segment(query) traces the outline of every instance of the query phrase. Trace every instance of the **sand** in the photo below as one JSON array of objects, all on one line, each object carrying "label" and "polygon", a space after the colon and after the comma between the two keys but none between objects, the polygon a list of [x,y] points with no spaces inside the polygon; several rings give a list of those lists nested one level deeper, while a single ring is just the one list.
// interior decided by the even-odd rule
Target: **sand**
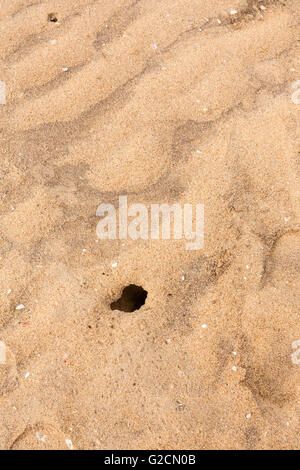
[{"label": "sand", "polygon": [[[0,342],[6,349],[6,361],[0,365],[0,449],[299,449],[300,273],[299,166],[300,133],[298,100],[292,99],[300,72],[299,36],[300,0],[271,1],[241,0],[0,0],[0,80],[6,84],[6,104],[0,104]],[[98,240],[96,208],[102,203],[117,204],[119,195],[127,195],[130,203],[204,204],[205,211],[204,248],[188,252],[184,240]],[[147,291],[145,304],[134,311],[117,303],[112,311],[124,287],[133,284]]]}]

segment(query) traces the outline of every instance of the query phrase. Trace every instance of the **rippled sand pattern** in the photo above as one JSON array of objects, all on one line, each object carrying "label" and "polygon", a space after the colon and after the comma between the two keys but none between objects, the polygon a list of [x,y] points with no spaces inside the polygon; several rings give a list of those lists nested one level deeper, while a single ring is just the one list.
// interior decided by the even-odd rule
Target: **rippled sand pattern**
[{"label": "rippled sand pattern", "polygon": [[[0,80],[6,84],[6,104],[0,104],[0,339],[6,346],[6,363],[0,365],[0,449],[284,449],[299,448],[299,357],[295,351],[295,341],[299,340],[300,268],[299,180],[300,106],[292,101],[293,83],[300,79],[299,33],[300,0],[273,1],[239,0],[0,0]],[[205,245],[201,251],[186,251],[184,241],[98,240],[96,209],[101,202],[117,203],[119,195],[128,195],[129,203],[203,203],[205,208]],[[145,305],[133,313],[109,308],[128,284],[142,286],[148,293]]]}]

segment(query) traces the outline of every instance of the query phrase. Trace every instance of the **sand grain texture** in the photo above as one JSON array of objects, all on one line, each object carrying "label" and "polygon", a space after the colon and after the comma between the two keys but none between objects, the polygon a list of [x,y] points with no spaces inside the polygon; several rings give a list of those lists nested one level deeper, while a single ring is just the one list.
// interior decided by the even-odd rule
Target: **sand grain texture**
[{"label": "sand grain texture", "polygon": [[[292,102],[293,82],[300,79],[300,0],[116,0],[0,0],[0,80],[6,83],[6,104],[0,106],[0,338],[7,346],[7,362],[0,365],[0,449],[299,449],[299,364],[292,361],[293,343],[300,339],[299,316],[300,294],[299,154],[300,148],[300,105]],[[117,204],[119,195],[128,195],[129,203],[203,203],[205,207],[205,245],[201,251],[185,251],[185,241],[96,240],[96,209],[101,202]],[[135,312],[112,311],[109,306],[129,283],[144,287],[148,294],[145,305]],[[51,13],[58,21],[48,21]]]}]

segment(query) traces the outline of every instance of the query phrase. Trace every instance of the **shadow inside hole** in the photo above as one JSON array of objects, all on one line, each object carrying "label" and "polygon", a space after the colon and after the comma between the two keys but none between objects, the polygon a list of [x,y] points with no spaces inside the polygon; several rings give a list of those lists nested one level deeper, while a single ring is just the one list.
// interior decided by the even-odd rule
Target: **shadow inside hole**
[{"label": "shadow inside hole", "polygon": [[55,13],[52,13],[48,14],[48,21],[53,22],[57,22],[58,20],[58,19]]},{"label": "shadow inside hole", "polygon": [[144,305],[147,297],[148,292],[141,287],[142,286],[137,286],[133,284],[130,284],[123,289],[121,297],[115,301],[110,304],[111,310],[118,310],[126,312],[132,312],[141,308],[142,305]]}]

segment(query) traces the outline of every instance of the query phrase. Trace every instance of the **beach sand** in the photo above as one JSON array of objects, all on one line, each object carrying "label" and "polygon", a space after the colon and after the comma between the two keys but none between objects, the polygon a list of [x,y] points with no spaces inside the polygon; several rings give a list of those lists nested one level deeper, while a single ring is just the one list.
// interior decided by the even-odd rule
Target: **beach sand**
[{"label": "beach sand", "polygon": [[[0,104],[0,339],[7,355],[0,367],[0,449],[299,449],[300,285],[299,161],[300,141],[300,82],[300,48],[299,44],[300,0],[271,1],[239,0],[0,0],[0,79],[6,86],[6,104]],[[199,250],[186,250],[186,240],[100,240],[96,235],[98,205],[105,202],[118,206],[118,196],[126,194],[129,203],[203,204],[205,209],[204,246]],[[126,285],[140,286],[148,293],[144,305],[135,311],[111,310],[111,303],[117,301]]]}]

